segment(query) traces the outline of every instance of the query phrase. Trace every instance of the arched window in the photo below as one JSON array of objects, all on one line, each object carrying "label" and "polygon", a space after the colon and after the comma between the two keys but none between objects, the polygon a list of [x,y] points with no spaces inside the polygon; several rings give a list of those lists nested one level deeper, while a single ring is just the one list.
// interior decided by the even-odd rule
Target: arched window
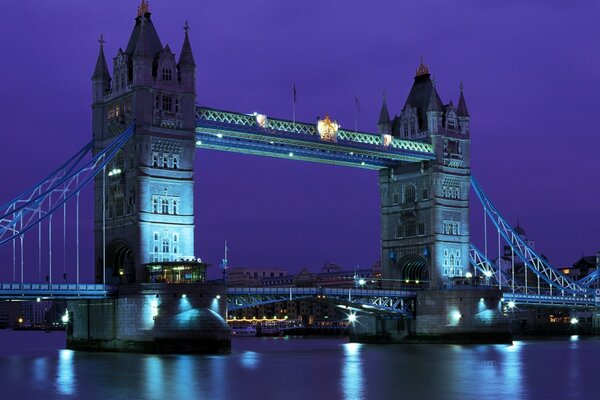
[{"label": "arched window", "polygon": [[162,213],[164,214],[168,214],[168,207],[169,209],[168,201],[167,199],[163,199],[162,202]]},{"label": "arched window", "polygon": [[177,233],[174,233],[173,236],[173,242],[176,243],[178,242],[179,236]]},{"label": "arched window", "polygon": [[173,158],[173,167],[174,169],[178,169],[179,167],[179,159],[178,155],[174,155]]},{"label": "arched window", "polygon": [[405,188],[404,198],[404,202],[407,203],[414,203],[416,200],[416,191],[415,186],[411,185],[407,185]]},{"label": "arched window", "polygon": [[[152,212],[154,213],[158,213],[158,199],[156,198],[155,197],[152,201]],[[157,239],[157,237],[154,238]]]},{"label": "arched window", "polygon": [[167,167],[168,165],[168,157],[165,153],[165,155],[163,155],[163,163],[162,167]]},{"label": "arched window", "polygon": [[152,158],[152,166],[154,167],[158,167],[159,165],[159,158],[158,153],[153,153]]},{"label": "arched window", "polygon": [[173,214],[177,215],[178,213],[178,202],[177,200],[173,200]]}]

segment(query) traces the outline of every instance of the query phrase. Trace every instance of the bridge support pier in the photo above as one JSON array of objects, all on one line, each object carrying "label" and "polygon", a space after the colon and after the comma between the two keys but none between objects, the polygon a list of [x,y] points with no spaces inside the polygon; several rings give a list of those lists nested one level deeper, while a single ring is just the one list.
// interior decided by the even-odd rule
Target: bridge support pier
[{"label": "bridge support pier", "polygon": [[417,294],[414,316],[393,318],[374,315],[357,315],[357,320],[350,329],[350,341],[369,343],[512,343],[512,337],[510,321],[501,313],[501,303],[502,293],[498,290],[483,289],[479,290],[433,290],[421,292]]},{"label": "bridge support pier", "polygon": [[69,322],[67,332],[67,348],[79,350],[162,353],[221,353],[230,351],[230,331],[224,318],[226,314],[226,290],[224,286],[201,284],[134,284],[119,286],[116,298],[97,300],[76,300],[68,302]]}]

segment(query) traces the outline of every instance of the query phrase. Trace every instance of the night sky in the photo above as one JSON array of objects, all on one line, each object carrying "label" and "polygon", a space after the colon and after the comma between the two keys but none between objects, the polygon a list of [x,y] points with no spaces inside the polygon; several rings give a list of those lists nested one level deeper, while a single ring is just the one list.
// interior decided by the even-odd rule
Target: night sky
[{"label": "night sky", "polygon": [[[293,83],[297,89],[297,120],[310,122],[327,113],[351,130],[354,125],[355,95],[359,100],[358,130],[375,132],[382,94],[385,89],[391,114],[399,114],[408,93],[421,55],[428,66],[444,103],[458,100],[461,79],[471,117],[472,171],[498,208],[513,223],[519,222],[553,264],[562,266],[600,250],[600,220],[597,151],[600,146],[597,111],[600,86],[600,53],[598,49],[600,4],[596,1],[504,1],[500,2],[462,1],[240,1],[150,1],[153,20],[162,41],[180,54],[185,20],[190,20],[190,38],[197,65],[198,104],[212,107],[291,119]],[[221,261],[224,239],[229,241],[231,266],[280,266],[294,272],[305,266],[316,272],[327,260],[349,268],[370,266],[380,255],[379,197],[376,172],[324,165],[200,150],[196,157],[196,254],[216,266]],[[118,48],[125,47],[134,23],[138,0],[64,1],[4,1],[0,6],[0,45],[3,55],[0,65],[0,113],[2,142],[0,202],[7,201],[68,158],[91,139],[91,77],[98,53],[98,38],[103,32],[110,69]],[[83,251],[91,280],[92,246],[91,187],[87,195]],[[473,205],[472,240],[481,245],[481,209]]]}]

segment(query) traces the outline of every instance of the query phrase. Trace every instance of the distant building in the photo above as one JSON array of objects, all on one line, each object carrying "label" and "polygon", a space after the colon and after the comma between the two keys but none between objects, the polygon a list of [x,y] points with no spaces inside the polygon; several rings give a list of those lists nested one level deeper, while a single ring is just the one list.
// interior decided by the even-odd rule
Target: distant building
[{"label": "distant building", "polygon": [[262,279],[275,278],[280,278],[288,274],[284,269],[280,268],[241,267],[236,267],[228,270],[226,277],[226,282],[227,286],[236,287],[243,287],[262,286],[261,281]]}]

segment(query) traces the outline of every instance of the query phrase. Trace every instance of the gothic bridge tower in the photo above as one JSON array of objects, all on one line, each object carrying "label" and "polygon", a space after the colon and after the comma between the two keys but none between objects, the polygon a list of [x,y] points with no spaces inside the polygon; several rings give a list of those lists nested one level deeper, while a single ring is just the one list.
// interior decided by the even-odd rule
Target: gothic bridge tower
[{"label": "gothic bridge tower", "polygon": [[435,154],[435,160],[418,163],[403,163],[397,167],[379,170],[379,182],[381,201],[382,245],[382,269],[383,277],[391,280],[383,282],[386,287],[399,287],[406,283],[420,285],[434,289],[450,286],[455,278],[464,277],[469,265],[469,225],[470,147],[469,116],[461,85],[458,106],[443,103],[430,76],[427,66],[421,63],[416,72],[413,85],[401,113],[391,120],[384,99],[378,124],[379,134],[389,134],[401,139],[424,141],[432,144]]},{"label": "gothic bridge tower", "polygon": [[143,1],[138,11],[132,33],[125,49],[119,49],[113,60],[113,75],[109,73],[101,39],[100,50],[93,76],[93,136],[95,140],[94,153],[101,150],[132,123],[136,124],[135,134],[106,168],[106,174],[95,177],[95,243],[96,281],[101,282],[105,273],[107,283],[140,281],[144,275],[145,264],[153,262],[174,261],[194,257],[193,167],[195,150],[195,64],[188,36],[188,27],[186,22],[183,44],[178,61],[168,45],[163,46],[153,24],[147,3]]}]

